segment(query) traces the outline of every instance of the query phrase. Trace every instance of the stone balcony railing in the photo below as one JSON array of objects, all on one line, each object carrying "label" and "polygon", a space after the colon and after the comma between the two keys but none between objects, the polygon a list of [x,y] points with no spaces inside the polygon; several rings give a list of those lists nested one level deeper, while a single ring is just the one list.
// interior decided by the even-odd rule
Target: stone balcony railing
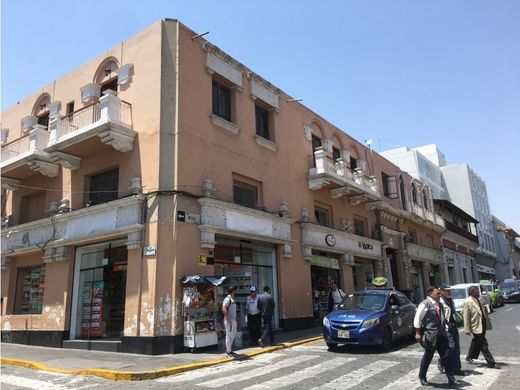
[{"label": "stone balcony railing", "polygon": [[[61,118],[58,112],[51,112],[48,129],[44,126],[35,124],[37,119],[33,116],[26,117],[22,121],[23,136],[2,146],[2,157],[1,161],[2,175],[14,179],[21,179],[27,176],[27,172],[22,172],[19,167],[26,165],[33,171],[37,171],[44,175],[53,177],[58,174],[58,164],[70,169],[77,169],[82,156],[92,152],[82,148],[82,143],[86,140],[97,136],[102,143],[109,145],[121,152],[126,152],[133,149],[133,142],[137,133],[133,128],[132,113],[132,108],[130,104],[120,99],[114,91],[109,90],[96,102],[75,112],[68,116]],[[70,147],[75,147],[73,152],[68,151]]]},{"label": "stone balcony railing", "polygon": [[325,188],[329,189],[332,197],[337,198],[346,195],[350,198],[351,204],[356,204],[364,202],[379,200],[381,197],[377,185],[377,179],[373,176],[366,176],[362,169],[351,169],[344,160],[338,159],[335,161],[328,157],[325,150],[320,149],[315,151],[314,156],[314,167],[309,169],[309,189],[314,190]]},{"label": "stone balcony railing", "polygon": [[35,124],[23,136],[8,143],[2,146],[1,167],[2,175],[14,179],[21,179],[27,176],[30,171],[38,172],[46,176],[53,177],[58,175],[58,166],[53,164],[49,154],[43,150],[47,146],[49,139],[49,133],[43,125]]},{"label": "stone balcony railing", "polygon": [[413,214],[418,217],[424,221],[425,221],[443,228],[444,229],[445,228],[445,224],[444,220],[441,216],[426,209],[416,204],[412,204],[412,214]]},{"label": "stone balcony railing", "polygon": [[[126,152],[132,150],[136,132],[133,128],[132,117],[132,109],[130,104],[121,100],[114,91],[108,90],[97,102],[75,112],[71,115],[63,118],[56,117],[51,119],[49,125],[50,137],[48,146],[45,150],[49,153],[53,161],[67,168],[74,169],[79,167],[79,161],[87,152],[77,152],[77,147],[87,140],[97,136],[102,143],[109,145],[121,152]],[[76,151],[69,155],[69,149],[75,146]]]}]

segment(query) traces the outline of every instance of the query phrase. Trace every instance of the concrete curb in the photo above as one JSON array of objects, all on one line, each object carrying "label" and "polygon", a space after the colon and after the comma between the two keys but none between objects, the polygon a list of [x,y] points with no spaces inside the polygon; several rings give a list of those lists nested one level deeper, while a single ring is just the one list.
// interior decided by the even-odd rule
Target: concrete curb
[{"label": "concrete curb", "polygon": [[[53,372],[74,375],[89,375],[117,381],[137,381],[154,379],[206,367],[207,367],[235,360],[230,358],[222,358],[209,361],[170,367],[152,371],[134,372],[100,369],[93,368],[76,370],[69,370],[52,367],[50,367],[38,362],[17,359],[5,358],[0,359],[2,364],[17,366],[37,370]],[[246,353],[244,356],[251,357],[266,353],[269,353],[322,339],[322,335],[290,342],[281,343],[270,347],[264,348]]]}]

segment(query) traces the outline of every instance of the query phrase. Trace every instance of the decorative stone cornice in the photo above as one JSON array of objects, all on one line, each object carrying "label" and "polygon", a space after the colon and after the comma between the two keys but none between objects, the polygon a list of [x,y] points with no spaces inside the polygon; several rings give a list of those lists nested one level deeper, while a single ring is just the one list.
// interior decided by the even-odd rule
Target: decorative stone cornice
[{"label": "decorative stone cornice", "polygon": [[48,154],[53,162],[60,165],[65,168],[72,170],[78,169],[80,166],[81,158],[76,156],[61,152],[57,151],[53,151]]}]

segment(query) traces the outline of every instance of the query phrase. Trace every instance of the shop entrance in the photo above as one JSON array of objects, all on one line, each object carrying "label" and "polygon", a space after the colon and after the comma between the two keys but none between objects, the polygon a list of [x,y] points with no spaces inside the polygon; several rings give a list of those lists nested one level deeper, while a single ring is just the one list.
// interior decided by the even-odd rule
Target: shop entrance
[{"label": "shop entrance", "polygon": [[313,255],[311,262],[311,281],[313,301],[313,315],[316,323],[320,323],[328,313],[328,298],[331,282],[335,281],[341,289],[341,282],[339,276],[339,263],[338,259],[331,258],[323,256]]},{"label": "shop entrance", "polygon": [[78,267],[76,279],[76,293],[75,339],[87,339],[106,338],[119,339],[123,335],[126,288],[127,252],[126,246],[113,246],[109,244],[102,248],[94,248],[81,251],[76,261]]},{"label": "shop entrance", "polygon": [[412,301],[417,304],[421,302],[424,298],[424,293],[423,282],[421,274],[421,265],[414,261],[413,260],[411,266],[410,271],[412,286]]}]

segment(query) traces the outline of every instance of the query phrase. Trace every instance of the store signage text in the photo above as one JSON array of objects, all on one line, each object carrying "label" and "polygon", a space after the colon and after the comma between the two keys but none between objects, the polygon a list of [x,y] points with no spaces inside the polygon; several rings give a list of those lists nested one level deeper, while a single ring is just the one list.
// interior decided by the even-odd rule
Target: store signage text
[{"label": "store signage text", "polygon": [[358,241],[358,247],[363,249],[366,250],[373,250],[373,246],[372,244],[361,241]]}]

